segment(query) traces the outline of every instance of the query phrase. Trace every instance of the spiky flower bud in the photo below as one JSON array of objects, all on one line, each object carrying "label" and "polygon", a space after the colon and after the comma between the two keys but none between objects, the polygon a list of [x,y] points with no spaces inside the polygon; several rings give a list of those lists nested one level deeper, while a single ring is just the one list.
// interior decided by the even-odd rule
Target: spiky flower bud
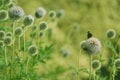
[{"label": "spiky flower bud", "polygon": [[98,60],[93,60],[92,63],[92,68],[95,70],[99,70],[101,67],[101,62]]},{"label": "spiky flower bud", "polygon": [[36,45],[32,45],[28,47],[28,53],[33,56],[37,54],[38,53],[38,49],[37,49]]},{"label": "spiky flower bud", "polygon": [[3,47],[4,45],[4,43],[1,39],[0,41],[0,47]]},{"label": "spiky flower bud", "polygon": [[116,59],[114,62],[115,67],[118,69],[120,69],[120,59]]},{"label": "spiky flower bud", "polygon": [[43,31],[47,30],[48,26],[47,27],[47,22],[43,21],[41,22],[40,23],[38,27],[39,27],[39,30],[45,30]]},{"label": "spiky flower bud", "polygon": [[46,14],[46,10],[44,8],[40,7],[38,7],[35,12],[36,19],[37,18],[43,18]]},{"label": "spiky flower bud", "polygon": [[64,16],[64,10],[62,9],[58,11],[56,15],[58,19],[59,18],[60,18]]},{"label": "spiky flower bud", "polygon": [[35,25],[34,25],[31,27],[33,31],[37,30],[39,28]]},{"label": "spiky flower bud", "polygon": [[14,35],[17,37],[21,37],[23,35],[23,31],[22,27],[17,27],[14,32]]},{"label": "spiky flower bud", "polygon": [[0,10],[0,21],[5,20],[8,18],[8,14],[6,10]]},{"label": "spiky flower bud", "polygon": [[96,38],[90,37],[92,38],[89,38],[81,43],[81,48],[85,50],[87,53],[91,53],[91,54],[95,53],[99,53],[101,50],[101,45],[100,41]]},{"label": "spiky flower bud", "polygon": [[29,15],[25,17],[23,21],[23,23],[25,26],[29,26],[33,24],[34,20],[34,17],[31,15]]},{"label": "spiky flower bud", "polygon": [[9,7],[10,8],[16,5],[15,4],[14,2],[10,2]]},{"label": "spiky flower bud", "polygon": [[18,6],[14,6],[10,8],[8,12],[9,13],[9,17],[13,20],[18,20],[24,16],[24,12],[22,8]]},{"label": "spiky flower bud", "polygon": [[52,10],[49,12],[49,17],[51,18],[55,18],[56,16],[56,12]]},{"label": "spiky flower bud", "polygon": [[1,30],[0,33],[0,39],[4,39],[5,35],[5,32]]},{"label": "spiky flower bud", "polygon": [[10,32],[8,32],[4,35],[7,36],[12,36],[12,33]]},{"label": "spiky flower bud", "polygon": [[7,35],[4,39],[4,45],[7,46],[11,46],[13,42],[13,41],[12,37],[8,36]]},{"label": "spiky flower bud", "polygon": [[63,56],[63,57],[67,57],[70,56],[71,53],[69,49],[67,48],[62,48],[61,47],[60,52]]},{"label": "spiky flower bud", "polygon": [[114,39],[116,36],[116,31],[113,29],[108,29],[106,33],[107,37],[107,38],[112,39]]}]

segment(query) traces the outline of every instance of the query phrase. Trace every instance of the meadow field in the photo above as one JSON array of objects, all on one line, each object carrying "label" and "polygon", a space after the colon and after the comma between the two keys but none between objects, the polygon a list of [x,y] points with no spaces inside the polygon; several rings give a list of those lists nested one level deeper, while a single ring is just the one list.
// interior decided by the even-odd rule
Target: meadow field
[{"label": "meadow field", "polygon": [[120,23],[120,0],[0,0],[0,80],[120,80]]}]

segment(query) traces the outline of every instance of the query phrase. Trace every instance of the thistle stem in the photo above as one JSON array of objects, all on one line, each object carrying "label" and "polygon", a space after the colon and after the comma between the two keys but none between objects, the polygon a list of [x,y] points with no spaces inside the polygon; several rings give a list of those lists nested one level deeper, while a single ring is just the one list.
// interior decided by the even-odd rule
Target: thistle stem
[{"label": "thistle stem", "polygon": [[92,55],[90,55],[90,69],[89,80],[92,80]]},{"label": "thistle stem", "polygon": [[28,68],[30,56],[28,56],[26,66],[26,75],[28,72]]}]

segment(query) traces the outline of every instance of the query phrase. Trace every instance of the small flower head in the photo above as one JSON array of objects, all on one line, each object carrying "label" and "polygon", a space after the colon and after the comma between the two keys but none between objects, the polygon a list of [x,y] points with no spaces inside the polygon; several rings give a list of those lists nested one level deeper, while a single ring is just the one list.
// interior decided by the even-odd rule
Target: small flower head
[{"label": "small flower head", "polygon": [[56,12],[52,10],[49,12],[49,17],[51,18],[55,18],[56,16]]},{"label": "small flower head", "polygon": [[120,69],[120,59],[116,59],[114,62],[115,67],[118,69]]},{"label": "small flower head", "polygon": [[14,35],[17,37],[21,37],[23,35],[23,31],[22,27],[17,27],[14,32]]},{"label": "small flower head", "polygon": [[34,25],[31,27],[33,31],[37,30],[39,28],[35,25]]},{"label": "small flower head", "polygon": [[63,57],[67,57],[70,56],[71,53],[69,49],[67,48],[62,48],[61,47],[60,52],[63,56]]},{"label": "small flower head", "polygon": [[6,34],[5,32],[5,36],[10,36],[11,38],[12,34],[11,32],[7,32]]},{"label": "small flower head", "polygon": [[34,20],[34,17],[31,15],[29,15],[25,17],[23,21],[23,23],[25,26],[29,26],[33,24]]},{"label": "small flower head", "polygon": [[36,9],[35,14],[36,18],[43,18],[46,14],[46,10],[44,8],[40,7]]},{"label": "small flower head", "polygon": [[3,47],[4,45],[4,43],[1,39],[0,41],[0,47]]},{"label": "small flower head", "polygon": [[9,17],[13,20],[18,20],[24,16],[24,12],[22,8],[18,6],[14,6],[10,8],[8,12],[9,13]]},{"label": "small flower head", "polygon": [[33,56],[37,54],[38,53],[38,49],[37,49],[36,45],[32,45],[28,47],[28,53],[32,55]]},{"label": "small flower head", "polygon": [[99,53],[101,49],[101,45],[100,41],[96,38],[90,38],[85,41],[81,42],[81,48],[85,50],[87,53],[92,53],[90,54],[95,53]]},{"label": "small flower head", "polygon": [[113,29],[108,29],[106,33],[107,37],[107,38],[112,39],[114,39],[116,36],[116,31]]},{"label": "small flower head", "polygon": [[5,32],[4,31],[0,31],[0,39],[4,39],[5,35]]},{"label": "small flower head", "polygon": [[40,23],[38,27],[39,27],[39,30],[44,30],[45,31],[48,27],[46,22],[44,21],[40,22]]},{"label": "small flower head", "polygon": [[58,19],[59,18],[60,18],[64,16],[64,10],[62,9],[58,11],[56,15]]},{"label": "small flower head", "polygon": [[13,41],[12,37],[8,36],[7,35],[4,39],[4,45],[7,46],[11,46],[13,42]]},{"label": "small flower head", "polygon": [[101,62],[98,60],[93,60],[92,63],[92,68],[95,70],[99,70],[101,67]]},{"label": "small flower head", "polygon": [[38,37],[43,37],[45,35],[43,31],[40,31],[38,35],[40,36]]},{"label": "small flower head", "polygon": [[14,2],[10,2],[9,7],[10,8],[16,5],[15,4]]},{"label": "small flower head", "polygon": [[5,20],[8,18],[8,14],[6,10],[0,10],[0,21]]}]

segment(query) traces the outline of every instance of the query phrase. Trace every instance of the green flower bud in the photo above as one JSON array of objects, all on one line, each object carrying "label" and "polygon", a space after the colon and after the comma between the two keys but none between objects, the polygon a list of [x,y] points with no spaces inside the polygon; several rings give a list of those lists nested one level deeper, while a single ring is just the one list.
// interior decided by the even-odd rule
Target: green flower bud
[{"label": "green flower bud", "polygon": [[114,62],[115,67],[118,69],[120,69],[120,59],[116,59]]},{"label": "green flower bud", "polygon": [[47,30],[48,27],[46,22],[44,21],[40,22],[40,23],[38,27],[39,27],[39,30],[45,30],[43,31]]},{"label": "green flower bud", "polygon": [[0,31],[0,39],[4,39],[5,35],[5,32],[4,31]]},{"label": "green flower bud", "polygon": [[58,19],[59,18],[60,18],[64,16],[64,10],[62,9],[58,11],[56,15]]},{"label": "green flower bud", "polygon": [[14,32],[14,35],[17,37],[21,37],[23,35],[23,31],[22,27],[17,27]]},{"label": "green flower bud", "polygon": [[9,5],[11,1],[12,0],[3,0],[3,4],[5,5]]},{"label": "green flower bud", "polygon": [[3,47],[4,45],[4,43],[1,39],[0,41],[0,47]]},{"label": "green flower bud", "polygon": [[38,53],[38,49],[37,49],[36,45],[32,45],[28,47],[28,53],[33,56],[37,54]]},{"label": "green flower bud", "polygon": [[8,12],[9,13],[9,17],[13,20],[18,20],[24,16],[24,12],[22,8],[18,6],[14,6],[10,8]]},{"label": "green flower bud", "polygon": [[107,38],[112,39],[114,39],[116,36],[116,31],[113,29],[108,29],[106,33],[107,37]]},{"label": "green flower bud", "polygon": [[101,67],[101,62],[98,60],[93,60],[92,63],[92,68],[95,70],[99,70]]},{"label": "green flower bud", "polygon": [[25,17],[23,21],[23,23],[25,26],[29,26],[33,24],[34,20],[34,17],[31,15],[29,15]]},{"label": "green flower bud", "polygon": [[52,10],[49,12],[49,17],[51,18],[55,18],[56,16],[56,12]]},{"label": "green flower bud", "polygon": [[8,18],[8,14],[6,10],[0,10],[0,21],[5,20]]},{"label": "green flower bud", "polygon": [[10,36],[11,38],[12,34],[11,32],[8,32],[4,35],[6,36]]},{"label": "green flower bud", "polygon": [[7,35],[4,39],[4,45],[7,46],[11,46],[13,42],[13,41],[12,37],[8,36]]},{"label": "green flower bud", "polygon": [[45,35],[43,31],[40,31],[39,33],[39,37],[43,37]]}]

